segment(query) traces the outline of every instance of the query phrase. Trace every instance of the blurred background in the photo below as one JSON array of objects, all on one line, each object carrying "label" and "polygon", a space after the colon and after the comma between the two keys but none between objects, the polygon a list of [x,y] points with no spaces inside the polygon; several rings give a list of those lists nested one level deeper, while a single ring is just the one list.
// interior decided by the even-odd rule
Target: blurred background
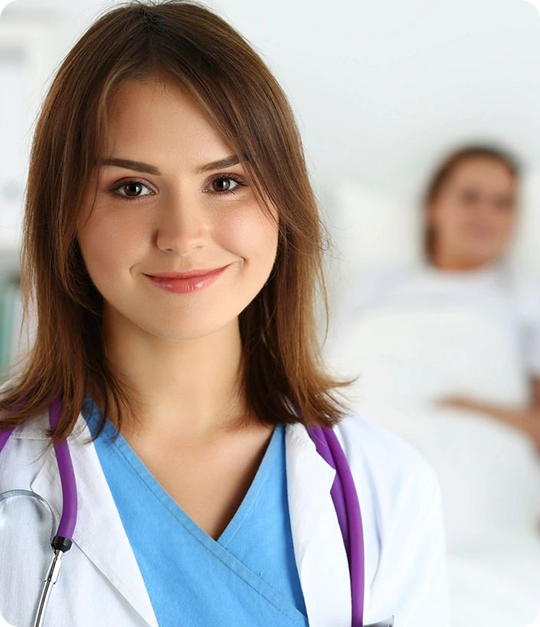
[{"label": "blurred background", "polygon": [[[260,53],[284,88],[295,111],[312,180],[333,245],[326,257],[332,322],[324,348],[329,364],[339,374],[359,376],[347,395],[355,412],[395,432],[420,451],[437,469],[443,493],[454,626],[528,627],[539,615],[540,603],[540,212],[540,17],[537,8],[524,0],[337,0],[333,3],[275,0],[262,11],[259,3],[242,0],[209,1],[205,3],[234,25]],[[75,0],[17,0],[3,8],[0,22],[0,368],[12,362],[32,340],[32,323],[21,330],[18,274],[22,212],[30,144],[38,108],[63,57],[98,13],[115,4]],[[435,188],[428,210],[425,195],[442,163],[456,151],[468,146],[499,151],[470,154],[448,168]],[[433,251],[427,256],[425,244],[428,224],[434,233]]]}]

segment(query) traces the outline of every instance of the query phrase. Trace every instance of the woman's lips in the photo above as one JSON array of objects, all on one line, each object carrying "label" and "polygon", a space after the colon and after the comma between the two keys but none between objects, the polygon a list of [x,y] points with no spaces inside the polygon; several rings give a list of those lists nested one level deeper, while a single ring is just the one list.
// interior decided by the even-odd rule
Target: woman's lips
[{"label": "woman's lips", "polygon": [[180,279],[175,279],[146,275],[154,284],[163,289],[175,293],[188,293],[201,290],[215,282],[228,267],[229,266],[227,266],[203,275]]},{"label": "woman's lips", "polygon": [[192,269],[188,271],[184,272],[174,272],[170,273],[166,272],[161,273],[149,274],[148,275],[158,278],[181,279],[185,279],[205,275],[222,269],[226,266],[212,268],[196,269]]}]

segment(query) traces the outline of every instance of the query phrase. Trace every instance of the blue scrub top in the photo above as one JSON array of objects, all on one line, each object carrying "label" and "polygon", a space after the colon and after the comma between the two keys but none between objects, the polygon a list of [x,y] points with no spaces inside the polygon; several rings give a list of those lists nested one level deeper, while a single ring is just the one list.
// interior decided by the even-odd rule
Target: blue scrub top
[{"label": "blue scrub top", "polygon": [[[210,536],[190,518],[155,478],[121,434],[115,442],[111,438],[118,430],[107,417],[105,428],[94,443],[98,456],[142,575],[160,627],[222,627],[252,627],[259,624],[268,627],[308,627],[307,614],[294,556],[288,506],[285,458],[285,430],[282,424],[276,427],[254,480],[230,523],[217,541]],[[82,412],[94,437],[102,414],[93,398],[87,394]]]}]

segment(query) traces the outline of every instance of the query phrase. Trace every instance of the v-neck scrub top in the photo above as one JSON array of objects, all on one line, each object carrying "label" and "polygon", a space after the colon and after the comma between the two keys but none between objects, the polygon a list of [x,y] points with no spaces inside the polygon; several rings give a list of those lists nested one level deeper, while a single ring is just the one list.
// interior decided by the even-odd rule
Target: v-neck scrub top
[{"label": "v-neck scrub top", "polygon": [[[283,425],[276,426],[256,475],[239,508],[217,542],[191,519],[155,478],[121,434],[115,441],[111,438],[118,430],[108,418],[104,430],[94,442],[95,448],[146,586],[158,623],[162,627],[216,627],[221,626],[252,627],[257,624],[272,627],[308,626],[307,614],[294,556],[288,505],[285,459],[285,435]],[[88,393],[82,411],[91,432],[95,436],[102,412]]]}]

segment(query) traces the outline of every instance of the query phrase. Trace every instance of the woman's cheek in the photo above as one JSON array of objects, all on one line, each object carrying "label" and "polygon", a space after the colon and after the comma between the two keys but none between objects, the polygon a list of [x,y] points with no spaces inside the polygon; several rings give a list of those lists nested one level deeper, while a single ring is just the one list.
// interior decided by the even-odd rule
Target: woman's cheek
[{"label": "woman's cheek", "polygon": [[140,247],[140,241],[136,233],[131,233],[132,229],[128,228],[125,224],[121,227],[113,220],[101,220],[89,223],[79,239],[84,258],[91,277],[98,281],[106,281],[114,276],[118,277],[130,269],[135,262],[134,257],[137,247]]},{"label": "woman's cheek", "polygon": [[238,251],[239,255],[245,257],[266,257],[277,245],[277,226],[274,222],[271,217],[267,216],[263,209],[257,205],[249,210],[236,213],[224,226],[223,233],[229,242],[234,245],[234,250]]}]

